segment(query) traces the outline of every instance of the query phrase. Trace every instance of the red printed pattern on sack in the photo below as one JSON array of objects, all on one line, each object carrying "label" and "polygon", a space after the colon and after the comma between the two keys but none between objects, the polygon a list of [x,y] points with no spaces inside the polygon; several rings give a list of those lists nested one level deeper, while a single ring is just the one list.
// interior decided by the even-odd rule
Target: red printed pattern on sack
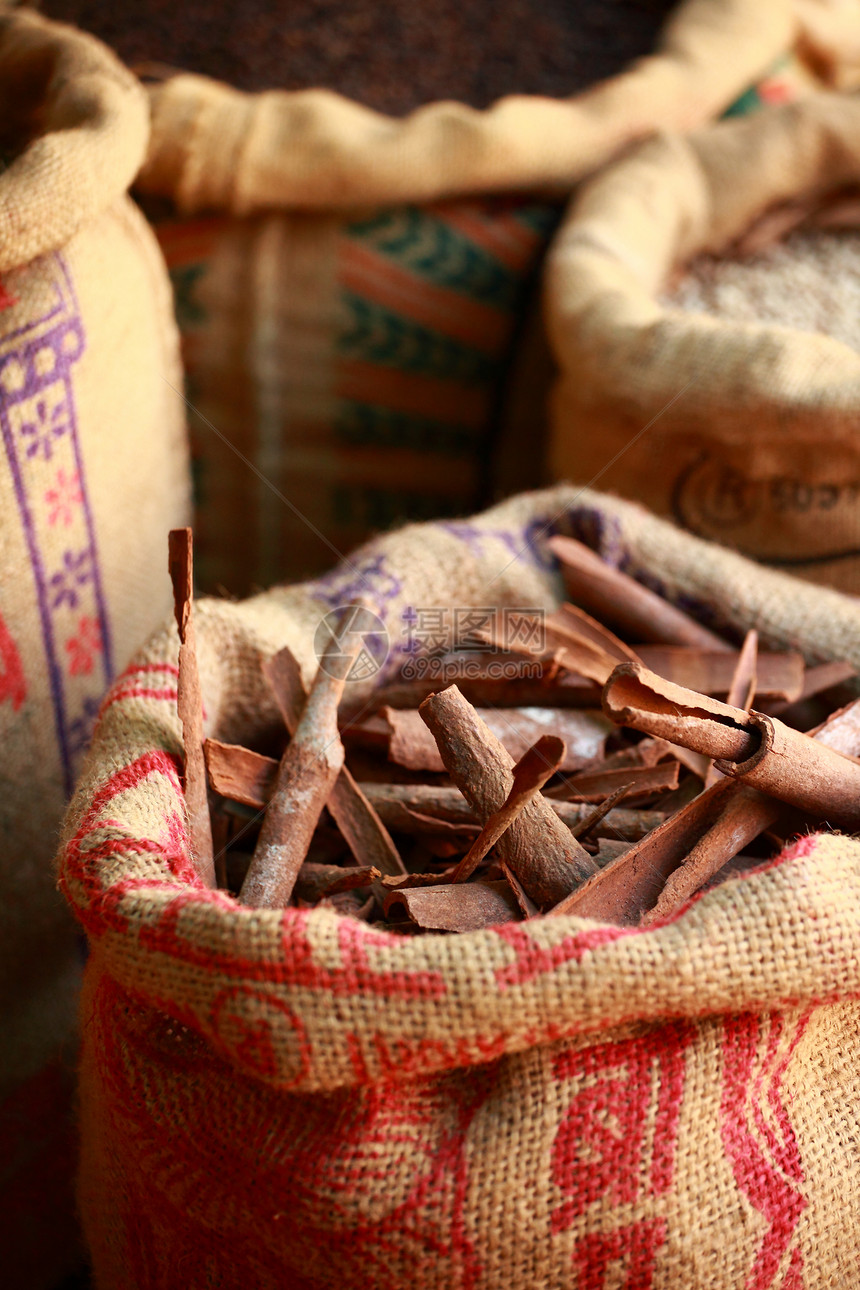
[{"label": "red printed pattern on sack", "polygon": [[[721,1114],[723,1142],[739,1188],[768,1223],[745,1284],[745,1290],[766,1290],[775,1284],[782,1258],[793,1242],[799,1220],[807,1202],[802,1190],[804,1175],[799,1149],[781,1093],[782,1078],[808,1022],[809,1013],[801,1017],[781,1059],[777,1061],[780,1042],[785,1033],[785,1019],[779,1012],[762,1019],[751,1012],[726,1018],[723,1039],[723,1088]],[[795,1247],[783,1286],[801,1290],[803,1262],[801,1250]],[[756,1065],[762,1038],[766,1049],[757,1072]],[[771,1117],[767,1120],[762,1103],[766,1100]]]},{"label": "red printed pattern on sack", "polygon": [[[618,1207],[667,1194],[673,1181],[676,1143],[685,1074],[685,1052],[695,1033],[692,1025],[679,1021],[639,1038],[563,1051],[555,1060],[552,1071],[558,1080],[575,1079],[581,1084],[564,1114],[553,1144],[551,1162],[553,1182],[569,1197],[554,1210],[550,1221],[554,1235],[568,1229],[596,1201]],[[650,1286],[655,1253],[665,1238],[665,1228],[660,1222],[642,1221],[621,1226],[609,1233],[592,1234],[577,1241],[573,1260],[580,1273],[580,1290],[602,1290],[609,1262],[621,1260],[626,1268],[625,1290],[646,1290]],[[652,1141],[649,1147],[645,1127],[653,1120]],[[653,1076],[657,1075],[656,1106]]]}]

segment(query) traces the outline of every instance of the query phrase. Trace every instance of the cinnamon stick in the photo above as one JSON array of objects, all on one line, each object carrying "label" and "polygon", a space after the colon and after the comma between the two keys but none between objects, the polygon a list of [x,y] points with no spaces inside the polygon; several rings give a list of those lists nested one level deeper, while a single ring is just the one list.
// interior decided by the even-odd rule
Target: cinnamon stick
[{"label": "cinnamon stick", "polygon": [[463,882],[470,876],[528,803],[535,797],[546,782],[559,768],[564,758],[565,746],[562,740],[554,736],[543,736],[524,755],[514,767],[512,773],[513,782],[509,793],[500,809],[489,816],[480,833],[456,868],[451,878],[452,883]]},{"label": "cinnamon stick", "polygon": [[240,894],[242,903],[255,908],[286,907],[322,811],[343,766],[344,752],[337,725],[337,707],[352,663],[361,645],[360,637],[355,633],[331,640],[323,658],[300,720],[279,765],[274,788],[252,860]]},{"label": "cinnamon stick", "polygon": [[608,716],[632,728],[667,737],[714,758],[718,770],[817,817],[851,830],[860,827],[860,763],[767,715],[736,708],[665,682],[637,664],[627,663],[618,666],[604,690],[604,706]]},{"label": "cinnamon stick", "polygon": [[[633,925],[655,904],[668,879],[715,823],[721,819],[728,804],[739,798],[735,822],[737,845],[725,859],[729,859],[776,817],[779,809],[776,804],[730,781],[723,780],[701,794],[628,851],[599,872],[549,912],[555,915],[573,913],[579,916],[622,925]],[[744,814],[750,803],[756,808]]]},{"label": "cinnamon stick", "polygon": [[170,531],[168,540],[169,554],[169,570],[173,588],[175,616],[179,633],[180,644],[178,665],[177,706],[182,729],[184,753],[184,792],[192,861],[199,876],[207,887],[216,887],[212,834],[208,803],[206,770],[203,752],[203,707],[197,660],[193,612],[193,536],[190,527]]},{"label": "cinnamon stick", "polygon": [[381,876],[378,870],[370,866],[342,866],[314,863],[305,861],[300,868],[294,889],[296,897],[309,903],[318,903],[321,899],[348,891],[370,887]]},{"label": "cinnamon stick", "polygon": [[689,645],[718,650],[730,648],[721,638],[628,575],[603,561],[593,550],[573,539],[557,535],[548,539],[548,546],[560,561],[565,582],[572,600],[600,619],[621,628],[632,639],[659,643]]},{"label": "cinnamon stick", "polygon": [[[327,802],[327,807],[360,866],[376,866],[381,873],[394,874],[404,873],[405,869],[397,848],[387,829],[345,765],[333,786]],[[298,662],[290,650],[286,647],[263,664],[263,671],[276,700],[289,733],[294,734],[307,696]]]},{"label": "cinnamon stick", "polygon": [[[419,711],[435,737],[448,772],[484,824],[503,804],[513,788],[513,760],[501,744],[462,696],[455,685],[423,702]],[[594,871],[594,862],[560,822],[549,804],[539,795],[526,805],[498,842],[499,852],[517,875],[529,896],[539,907],[554,904]]]},{"label": "cinnamon stick", "polygon": [[[706,695],[726,697],[741,659],[737,651],[702,650],[678,646],[643,645],[638,647],[639,661],[647,668],[667,680]],[[778,653],[757,652],[756,685],[757,702],[766,702],[770,705],[782,702],[794,702],[802,694],[806,674],[801,655],[795,652]]]}]

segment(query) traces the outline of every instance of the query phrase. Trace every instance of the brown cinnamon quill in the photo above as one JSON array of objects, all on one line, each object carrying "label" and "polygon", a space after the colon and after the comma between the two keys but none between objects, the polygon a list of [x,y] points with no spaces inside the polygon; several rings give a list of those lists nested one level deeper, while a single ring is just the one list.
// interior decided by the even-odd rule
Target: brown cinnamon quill
[{"label": "brown cinnamon quill", "polygon": [[[455,685],[423,702],[420,712],[437,741],[447,771],[483,822],[502,807],[513,786],[513,759],[462,696]],[[549,804],[539,795],[526,805],[498,842],[499,853],[516,873],[530,898],[540,907],[556,903],[596,869],[593,860],[561,823]]]},{"label": "brown cinnamon quill", "polygon": [[322,811],[343,766],[344,752],[337,725],[337,707],[352,664],[361,646],[360,634],[347,632],[340,637],[332,639],[322,660],[302,715],[279,765],[273,792],[239,899],[246,905],[259,908],[284,908],[288,903],[297,877]]}]

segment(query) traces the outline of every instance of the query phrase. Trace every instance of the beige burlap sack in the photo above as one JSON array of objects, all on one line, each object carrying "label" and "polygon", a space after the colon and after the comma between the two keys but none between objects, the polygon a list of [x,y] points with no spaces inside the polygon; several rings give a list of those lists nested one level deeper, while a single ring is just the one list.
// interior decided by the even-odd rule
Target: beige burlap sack
[{"label": "beige burlap sack", "polygon": [[[178,76],[152,88],[153,140],[138,186],[171,199],[172,211],[159,210],[156,228],[174,282],[189,395],[197,492],[196,567],[201,587],[244,595],[257,586],[312,576],[330,565],[331,547],[344,550],[399,522],[468,512],[499,495],[512,475],[517,489],[544,478],[545,455],[532,404],[545,398],[546,374],[521,355],[527,302],[536,292],[541,259],[560,216],[560,202],[533,195],[499,196],[493,188],[516,189],[552,178],[554,165],[569,183],[628,140],[665,121],[687,128],[744,93],[739,110],[808,92],[813,78],[797,56],[786,57],[795,30],[782,0],[751,18],[744,7],[702,0],[683,7],[668,29],[664,54],[580,101],[517,98],[484,115],[455,105],[434,105],[399,125],[324,92],[247,95],[199,77]],[[564,124],[533,129],[532,118],[543,115]],[[731,61],[723,56],[728,39],[738,46]]]},{"label": "beige burlap sack", "polygon": [[860,448],[856,434],[860,404],[860,353],[835,339],[775,323],[744,322],[684,311],[659,298],[673,273],[700,253],[723,251],[771,208],[824,195],[860,183],[860,99],[852,95],[826,94],[711,127],[686,139],[669,137],[650,142],[602,173],[580,192],[553,247],[547,269],[547,319],[562,375],[554,393],[552,454],[555,473],[600,481],[705,537],[721,540],[754,557],[848,591],[860,592]]},{"label": "beige burlap sack", "polygon": [[[325,910],[254,911],[200,885],[190,864],[176,758],[181,745],[175,702],[177,643],[173,627],[154,637],[109,696],[66,828],[61,883],[90,939],[82,1093],[83,1161],[80,1195],[99,1290],[196,1290],[252,1286],[261,1290],[534,1290],[775,1290],[860,1285],[855,1229],[860,1209],[855,1047],[860,987],[860,846],[837,835],[808,836],[773,863],[708,892],[667,923],[644,930],[550,917],[460,936],[397,937]],[[860,608],[836,593],[808,587],[678,531],[627,503],[566,487],[514,499],[469,522],[414,526],[369,544],[320,581],[235,603],[201,602],[197,624],[208,731],[227,740],[249,741],[277,716],[261,680],[260,661],[288,642],[312,675],[314,630],[322,615],[363,590],[385,623],[392,643],[385,675],[400,665],[408,612],[422,606],[555,605],[563,590],[545,543],[550,531],[570,532],[726,632],[756,626],[768,644],[800,646],[811,659],[860,656]]]},{"label": "beige burlap sack", "polygon": [[200,76],[180,75],[151,90],[153,129],[149,153],[138,183],[144,190],[172,197],[183,212],[226,210],[245,215],[274,208],[335,209],[435,200],[459,194],[558,186],[564,191],[626,144],[661,127],[690,129],[722,111],[800,37],[800,26],[791,0],[762,0],[753,7],[741,0],[684,0],[665,27],[659,51],[619,76],[569,100],[510,95],[483,113],[452,102],[432,104],[396,121],[325,90],[244,94]]},{"label": "beige burlap sack", "polygon": [[3,1154],[0,1224],[4,1286],[33,1289],[54,1280],[68,1262],[72,1242],[70,1080],[80,961],[75,929],[56,891],[51,868],[60,817],[78,771],[101,698],[114,676],[169,608],[170,591],[164,568],[164,532],[186,516],[188,485],[178,348],[169,284],[154,238],[124,192],[146,150],[146,98],[134,80],[96,40],[23,11],[0,14],[0,113],[3,159],[0,181],[0,829],[3,845],[0,867],[0,1119]]}]

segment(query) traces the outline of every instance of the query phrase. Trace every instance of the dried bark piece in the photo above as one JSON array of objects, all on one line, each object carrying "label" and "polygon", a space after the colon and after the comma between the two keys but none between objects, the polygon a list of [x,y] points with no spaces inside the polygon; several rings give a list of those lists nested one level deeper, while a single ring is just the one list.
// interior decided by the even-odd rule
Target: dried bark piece
[{"label": "dried bark piece", "polygon": [[337,708],[351,666],[361,646],[360,634],[345,631],[341,637],[332,639],[323,657],[301,718],[279,765],[274,788],[252,860],[240,894],[243,903],[256,908],[284,908],[288,903],[301,865],[307,854],[311,839],[323,809],[343,766],[344,752],[338,729]]},{"label": "dried bark piece", "polygon": [[[619,858],[613,861],[549,912],[554,915],[572,913],[578,916],[621,925],[636,925],[644,912],[655,904],[670,875],[683,861],[698,841],[721,816],[725,805],[738,794],[738,786],[730,781],[722,781],[702,794]],[[769,821],[767,814],[755,816],[750,827],[755,827],[754,837]],[[771,820],[777,817],[778,807],[770,802]],[[732,854],[740,850],[750,838],[745,838]]]},{"label": "dried bark piece", "polygon": [[587,815],[579,824],[572,826],[572,834],[579,839],[584,839],[591,833],[596,831],[602,822],[606,823],[610,837],[617,838],[621,835],[613,828],[610,822],[612,817],[622,813],[614,812],[613,808],[625,797],[630,786],[629,783],[620,786],[603,800],[596,809]]},{"label": "dried bark piece", "polygon": [[854,679],[857,675],[857,670],[852,664],[842,661],[834,661],[807,668],[804,673],[801,691],[798,695],[783,702],[771,703],[768,696],[764,696],[760,684],[758,702],[760,707],[764,698],[768,699],[767,705],[764,710],[790,724],[794,724],[794,718],[803,711],[802,705],[812,698]]},{"label": "dried bark piece", "polygon": [[[490,709],[479,710],[479,715],[513,757],[518,759],[545,734],[551,732],[565,741],[565,758],[561,770],[574,771],[600,755],[611,726],[601,712],[583,712],[543,707],[530,708]],[[379,714],[343,730],[343,737],[349,743],[356,739],[364,746],[380,746],[379,732],[383,722],[388,729],[387,756],[392,762],[414,771],[441,773],[446,769],[433,737],[417,711],[384,707]]]},{"label": "dried bark piece", "polygon": [[[483,823],[502,806],[513,785],[513,760],[476,712],[463,698],[455,685],[424,701],[419,710],[437,741],[446,769]],[[516,873],[529,896],[540,907],[556,903],[594,870],[594,862],[561,823],[550,805],[539,795],[527,804],[498,842],[499,853]]]},{"label": "dried bark piece", "polygon": [[297,898],[315,904],[324,898],[348,891],[370,887],[381,876],[378,870],[371,866],[340,866],[314,863],[305,861],[301,866],[295,884],[294,893]]},{"label": "dried bark piece", "polygon": [[609,565],[587,546],[573,539],[558,535],[549,538],[548,546],[560,561],[564,580],[572,600],[603,621],[620,627],[631,639],[658,643],[688,645],[717,650],[730,648],[721,638],[623,572]]},{"label": "dried bark piece", "polygon": [[239,745],[226,744],[215,739],[207,739],[203,747],[205,762],[210,784],[214,791],[225,797],[252,807],[262,808],[269,800],[273,790],[278,764],[276,760],[254,752]]},{"label": "dried bark piece", "polygon": [[386,898],[384,910],[386,918],[399,915],[407,918],[421,928],[432,931],[467,932],[518,920],[522,917],[511,887],[507,881],[479,881],[472,883],[401,890],[393,892]]},{"label": "dried bark piece", "polygon": [[627,661],[636,661],[640,658],[638,652],[621,640],[603,624],[599,622],[580,608],[569,603],[564,603],[546,619],[547,628],[557,633],[586,638],[617,662]]},{"label": "dried bark piece", "polygon": [[562,740],[554,736],[542,736],[524,755],[513,768],[513,784],[503,806],[491,815],[452,875],[451,883],[463,882],[470,876],[528,803],[538,794],[545,783],[559,768],[564,758],[565,746]]},{"label": "dried bark piece", "polygon": [[717,769],[814,816],[853,831],[860,826],[860,763],[771,717],[753,711],[747,712],[669,684],[633,663],[619,665],[603,692],[606,713],[621,723],[652,734],[663,735],[716,759]]},{"label": "dried bark piece", "polygon": [[[393,839],[348,769],[345,765],[333,787],[327,803],[328,810],[348,844],[359,865],[377,867],[381,873],[396,874],[406,871]],[[307,696],[298,662],[290,649],[286,647],[263,664],[263,671],[276,700],[289,733],[293,736]]]},{"label": "dried bark piece", "polygon": [[601,803],[624,785],[627,799],[651,797],[655,794],[672,791],[678,787],[679,767],[677,760],[652,767],[623,767],[603,771],[598,768],[566,779],[564,783],[549,790],[545,796],[554,800],[574,801],[592,804]]},{"label": "dried bark piece", "polygon": [[598,642],[586,635],[576,633],[567,627],[553,627],[551,620],[543,621],[533,615],[499,611],[490,625],[475,633],[476,638],[501,650],[507,650],[537,660],[546,660],[550,655],[553,665],[602,685],[619,660]]},{"label": "dried bark piece", "polygon": [[207,791],[207,778],[203,752],[203,708],[196,652],[196,643],[193,616],[193,534],[190,528],[170,530],[168,539],[169,555],[169,571],[173,588],[175,616],[179,633],[180,644],[178,665],[177,706],[182,729],[184,753],[184,792],[192,860],[196,871],[206,886],[212,888],[216,886],[213,843]]}]

